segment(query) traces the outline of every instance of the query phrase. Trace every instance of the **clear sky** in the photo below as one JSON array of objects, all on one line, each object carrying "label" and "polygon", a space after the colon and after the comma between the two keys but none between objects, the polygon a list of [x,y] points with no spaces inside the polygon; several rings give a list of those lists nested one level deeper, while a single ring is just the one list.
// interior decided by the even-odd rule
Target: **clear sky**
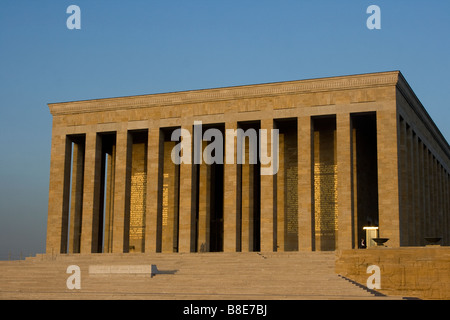
[{"label": "clear sky", "polygon": [[[46,103],[261,83],[394,70],[401,71],[445,137],[450,141],[450,0],[372,0],[177,0],[28,0],[0,0],[0,259],[6,259],[10,250],[14,256],[44,252],[45,248],[51,137],[51,117]],[[69,30],[66,25],[68,5],[79,5],[81,12],[81,30]],[[369,30],[366,25],[368,5],[379,5],[381,12],[381,30]]]}]

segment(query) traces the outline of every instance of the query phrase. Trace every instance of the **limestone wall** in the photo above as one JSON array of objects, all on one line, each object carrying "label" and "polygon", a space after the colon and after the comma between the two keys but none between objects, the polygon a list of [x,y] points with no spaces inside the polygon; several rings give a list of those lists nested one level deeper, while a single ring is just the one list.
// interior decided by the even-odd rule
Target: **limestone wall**
[{"label": "limestone wall", "polygon": [[450,299],[450,247],[430,246],[426,247],[380,248],[361,250],[344,250],[336,252],[336,264],[335,269],[336,273],[355,281],[361,284],[366,285],[368,277],[372,274],[366,273],[367,267],[371,265],[376,265],[380,268],[381,280],[381,290],[376,290],[387,295],[393,295],[409,297],[415,297],[423,299]]}]

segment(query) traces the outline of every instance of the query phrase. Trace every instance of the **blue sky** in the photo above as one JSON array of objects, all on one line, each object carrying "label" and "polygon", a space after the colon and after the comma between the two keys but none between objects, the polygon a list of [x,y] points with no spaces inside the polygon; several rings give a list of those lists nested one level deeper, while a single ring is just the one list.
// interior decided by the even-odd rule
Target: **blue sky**
[{"label": "blue sky", "polygon": [[[439,0],[366,1],[362,0],[277,0],[127,0],[57,0],[0,0],[0,259],[4,259],[11,250],[13,255],[44,252],[45,244],[51,137],[51,117],[46,103],[122,96],[292,80],[393,70],[401,71],[445,137],[450,141],[450,36],[450,2]],[[71,3],[81,7],[81,30],[70,30],[66,28],[67,8]],[[368,30],[366,8],[373,3],[381,8],[381,30]]]}]

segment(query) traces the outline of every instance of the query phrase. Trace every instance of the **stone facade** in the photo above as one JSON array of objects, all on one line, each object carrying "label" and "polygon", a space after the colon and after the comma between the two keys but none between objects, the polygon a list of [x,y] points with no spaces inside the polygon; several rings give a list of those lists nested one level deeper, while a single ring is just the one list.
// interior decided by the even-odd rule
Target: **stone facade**
[{"label": "stone facade", "polygon": [[[425,245],[424,237],[441,237],[441,244],[450,245],[449,197],[450,147],[399,71],[172,93],[48,104],[53,120],[47,240],[47,253],[153,252],[248,251],[300,251],[348,249],[357,248],[364,235],[363,226],[379,226],[379,237],[389,238],[390,247]],[[180,128],[193,135],[195,130],[194,121],[201,121],[205,128],[215,128],[224,134],[224,158],[230,155],[234,162],[221,164],[175,164],[171,159],[171,153],[177,142],[170,140],[174,130]],[[238,137],[224,132],[239,129],[279,129],[279,169],[276,175],[261,175],[266,165],[262,162],[237,164]],[[242,144],[246,160],[251,152],[248,144]],[[267,148],[272,151],[273,141],[269,134]],[[257,134],[258,148],[266,146]],[[202,149],[208,148],[208,141],[203,141]]]}]

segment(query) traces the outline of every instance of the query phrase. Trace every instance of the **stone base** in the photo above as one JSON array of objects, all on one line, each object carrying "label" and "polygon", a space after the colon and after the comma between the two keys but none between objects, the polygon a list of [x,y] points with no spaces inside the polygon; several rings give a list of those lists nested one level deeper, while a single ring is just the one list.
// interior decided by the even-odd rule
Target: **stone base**
[{"label": "stone base", "polygon": [[[380,268],[381,280],[381,288],[379,291],[388,295],[399,295],[409,297],[417,297],[423,299],[450,299],[450,247],[432,246],[414,247],[393,248],[381,247],[383,250],[345,250],[337,252],[336,259],[336,273],[365,285],[370,274],[366,273],[368,266],[375,265]],[[374,247],[374,249],[379,249],[380,247]]]},{"label": "stone base", "polygon": [[[75,255],[43,255],[19,261],[0,262],[0,299],[102,299],[201,300],[209,299],[220,300],[262,300],[266,299],[297,300],[322,300],[397,299],[402,298],[376,295],[342,278],[335,274],[335,252],[285,252],[277,253],[250,253],[176,253],[144,254],[140,253]],[[67,272],[70,266],[74,271],[78,267],[80,287],[71,290],[67,285],[73,283],[73,271]]]}]

